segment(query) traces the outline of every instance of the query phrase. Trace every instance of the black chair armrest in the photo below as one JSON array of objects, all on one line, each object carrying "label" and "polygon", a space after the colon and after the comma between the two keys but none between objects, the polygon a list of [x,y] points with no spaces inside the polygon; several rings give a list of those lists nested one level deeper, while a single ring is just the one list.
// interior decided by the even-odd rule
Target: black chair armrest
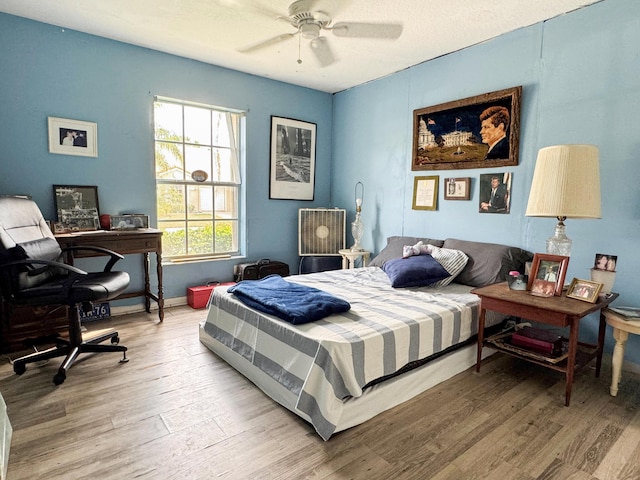
[{"label": "black chair armrest", "polygon": [[80,277],[88,275],[87,272],[76,267],[65,263],[39,259],[25,259],[21,260],[17,260],[5,263],[0,265],[0,269],[5,269],[17,267],[21,265],[43,265],[68,271],[70,276],[61,284],[62,286],[61,298],[67,298],[69,295],[69,291],[71,287],[77,280]]},{"label": "black chair armrest", "polygon": [[25,259],[23,260],[17,260],[5,263],[0,265],[0,269],[2,269],[19,265],[30,265],[34,264],[45,265],[52,267],[68,270],[68,271],[77,275],[87,275],[87,272],[80,269],[74,266],[64,263],[46,260],[34,259]]},{"label": "black chair armrest", "polygon": [[109,260],[105,266],[103,272],[110,272],[115,263],[120,260],[124,258],[124,256],[114,251],[107,249],[103,247],[93,246],[84,246],[81,245],[77,246],[72,246],[62,249],[62,252],[84,250],[98,252],[110,256]]}]

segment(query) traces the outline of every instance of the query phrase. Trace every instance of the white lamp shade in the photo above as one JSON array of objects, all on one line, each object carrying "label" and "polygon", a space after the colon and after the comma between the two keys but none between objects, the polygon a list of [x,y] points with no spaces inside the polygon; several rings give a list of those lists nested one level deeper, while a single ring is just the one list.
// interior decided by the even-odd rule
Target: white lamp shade
[{"label": "white lamp shade", "polygon": [[599,156],[598,147],[591,145],[558,145],[539,149],[525,216],[580,218],[601,218],[601,201],[599,167]]}]

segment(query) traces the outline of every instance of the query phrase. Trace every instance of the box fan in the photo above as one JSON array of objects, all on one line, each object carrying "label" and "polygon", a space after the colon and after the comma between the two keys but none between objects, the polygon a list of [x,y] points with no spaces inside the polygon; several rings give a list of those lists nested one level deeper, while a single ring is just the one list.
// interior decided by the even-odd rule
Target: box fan
[{"label": "box fan", "polygon": [[314,209],[299,209],[299,256],[339,256],[339,250],[345,248],[345,241],[346,209],[341,209],[316,208]]}]

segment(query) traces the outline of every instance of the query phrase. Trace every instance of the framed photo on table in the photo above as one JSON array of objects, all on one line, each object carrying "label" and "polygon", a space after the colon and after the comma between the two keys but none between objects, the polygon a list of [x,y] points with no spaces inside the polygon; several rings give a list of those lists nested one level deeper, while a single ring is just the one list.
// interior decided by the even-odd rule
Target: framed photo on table
[{"label": "framed photo on table", "polygon": [[315,173],[316,135],[316,124],[282,117],[272,116],[271,121],[270,171],[269,198],[274,199],[314,200]]},{"label": "framed photo on table", "polygon": [[571,283],[567,291],[567,297],[591,303],[595,303],[602,288],[603,284],[582,279],[574,278]]},{"label": "framed photo on table", "polygon": [[528,280],[528,289],[533,295],[542,296],[561,296],[570,257],[554,255],[535,253],[534,256]]},{"label": "framed photo on table", "polygon": [[98,193],[97,186],[65,185],[53,185],[54,203],[56,209],[57,221],[54,228],[55,233],[64,233],[76,231],[98,230],[99,226],[99,216]]}]

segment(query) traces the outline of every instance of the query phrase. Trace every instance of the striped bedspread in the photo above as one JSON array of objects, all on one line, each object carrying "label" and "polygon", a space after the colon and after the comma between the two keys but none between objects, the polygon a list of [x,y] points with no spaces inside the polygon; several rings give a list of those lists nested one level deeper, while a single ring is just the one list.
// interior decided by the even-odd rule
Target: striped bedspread
[{"label": "striped bedspread", "polygon": [[469,288],[454,284],[443,289],[418,288],[394,289],[383,271],[375,267],[334,271],[287,277],[290,281],[318,288],[348,301],[352,307],[347,313],[335,314],[318,321],[302,325],[293,325],[245,306],[224,289],[216,288],[204,327],[206,333],[253,364],[294,394],[297,401],[295,409],[311,422],[321,437],[326,440],[331,436],[340,417],[344,400],[363,395],[363,388],[372,381],[394,373],[409,363],[427,357],[466,340],[477,333],[479,298],[468,292]]}]

